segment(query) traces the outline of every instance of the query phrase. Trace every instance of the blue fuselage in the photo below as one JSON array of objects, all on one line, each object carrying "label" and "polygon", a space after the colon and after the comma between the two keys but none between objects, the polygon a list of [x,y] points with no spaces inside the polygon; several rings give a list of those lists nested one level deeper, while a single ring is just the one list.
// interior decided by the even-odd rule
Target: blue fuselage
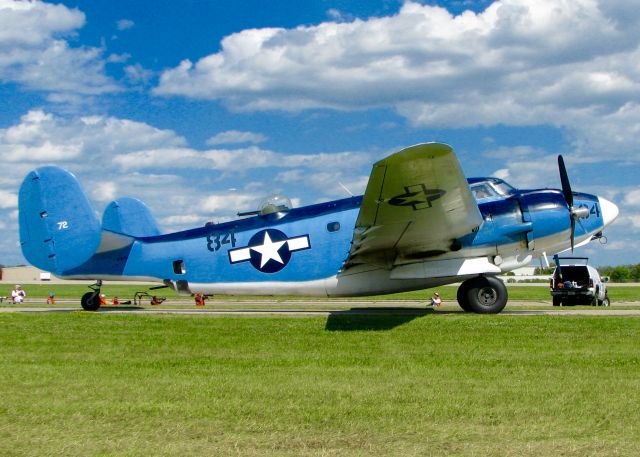
[{"label": "blue fuselage", "polygon": [[[165,235],[138,238],[126,247],[102,250],[81,266],[65,272],[62,276],[71,277],[114,278],[120,276],[165,282],[184,292],[223,293],[284,293],[302,292],[319,295],[351,295],[392,292],[451,282],[461,279],[452,275],[432,281],[392,279],[389,273],[393,265],[368,268],[366,277],[358,278],[357,274],[342,274],[341,269],[350,251],[354,230],[362,201],[362,196],[344,199],[290,210],[283,214],[277,213],[238,220]],[[568,207],[560,190],[544,190],[518,191],[509,196],[477,201],[484,222],[474,231],[452,242],[449,250],[431,253],[427,258],[413,260],[423,262],[452,259],[486,257],[503,272],[525,265],[544,252],[551,254],[569,248],[570,215]],[[604,225],[598,197],[574,192],[575,204],[589,209],[589,217],[580,220],[576,227],[576,243],[582,242],[599,233]]]}]

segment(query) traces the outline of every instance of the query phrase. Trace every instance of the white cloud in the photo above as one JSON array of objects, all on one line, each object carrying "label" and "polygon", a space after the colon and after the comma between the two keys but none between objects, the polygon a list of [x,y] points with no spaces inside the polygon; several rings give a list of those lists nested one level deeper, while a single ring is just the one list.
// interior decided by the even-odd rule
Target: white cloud
[{"label": "white cloud", "polygon": [[117,184],[113,181],[104,181],[94,184],[90,190],[90,194],[93,199],[99,202],[107,203],[113,200],[117,197]]},{"label": "white cloud", "polygon": [[49,92],[49,101],[76,101],[83,96],[97,95],[119,90],[118,86],[104,73],[105,62],[101,49],[89,47],[72,48],[61,36],[72,35],[85,24],[84,14],[76,9],[70,9],[63,5],[55,5],[38,1],[30,2],[15,0],[0,0],[0,82],[15,82],[30,89]]},{"label": "white cloud", "polygon": [[637,215],[632,215],[628,216],[628,218],[635,229],[640,229],[640,214],[635,214]]},{"label": "white cloud", "polygon": [[252,194],[244,194],[234,193],[236,194],[218,195],[210,195],[202,199],[200,205],[201,209],[205,212],[212,213],[226,213],[236,211],[252,210],[256,208],[258,198]]},{"label": "white cloud", "polygon": [[623,200],[624,204],[633,207],[640,207],[640,189],[636,189],[630,191],[626,193]]},{"label": "white cloud", "polygon": [[204,226],[202,215],[194,214],[186,214],[184,215],[173,215],[165,217],[159,222],[162,224],[168,226],[195,226],[199,224]]},{"label": "white cloud", "polygon": [[[220,222],[236,218],[236,212],[256,209],[263,198],[274,193],[287,195],[297,205],[347,196],[338,183],[343,183],[357,193],[363,190],[373,157],[372,153],[352,152],[289,155],[253,146],[234,149],[197,149],[189,147],[184,139],[171,130],[161,130],[145,123],[105,116],[64,117],[41,110],[32,110],[22,116],[18,122],[0,131],[0,156],[11,169],[10,173],[0,174],[0,218],[6,227],[0,230],[0,239],[8,240],[0,248],[0,252],[14,252],[13,259],[17,259],[17,192],[24,177],[32,169],[51,163],[65,168],[74,173],[99,215],[109,201],[124,196],[134,196],[146,202],[164,231],[175,231],[201,225],[210,220]],[[4,259],[13,263],[20,260]]]},{"label": "white cloud", "polygon": [[116,22],[116,26],[119,31],[127,30],[128,29],[133,28],[135,24],[134,21],[127,19],[121,19]]},{"label": "white cloud", "polygon": [[247,148],[198,150],[186,147],[176,148],[153,148],[117,155],[113,159],[113,163],[125,170],[138,170],[152,168],[203,169],[240,172],[253,169],[268,168],[294,168],[303,167],[309,169],[321,169],[334,168],[353,169],[371,161],[370,154],[358,152],[324,153],[310,154],[283,154],[253,146]]},{"label": "white cloud", "polygon": [[[593,160],[607,160],[613,157],[635,157],[635,139],[640,128],[640,59],[640,10],[592,0],[561,2],[553,0],[498,0],[481,13],[468,11],[456,16],[441,7],[406,2],[397,15],[343,23],[327,22],[309,27],[250,29],[228,36],[222,42],[220,51],[194,62],[187,60],[162,74],[156,93],[222,101],[235,110],[279,110],[294,111],[310,108],[358,109],[391,106],[417,126],[444,127],[464,127],[488,125],[551,125],[565,129],[575,138],[575,147]],[[339,20],[339,11],[331,11],[330,16]],[[597,151],[607,147],[606,157]]]},{"label": "white cloud", "polygon": [[36,45],[50,40],[54,34],[68,34],[84,25],[85,17],[83,13],[76,9],[72,10],[63,5],[57,5],[41,2],[34,2],[7,0],[0,0],[0,43],[4,44],[21,43],[29,45]]},{"label": "white cloud", "polygon": [[20,123],[0,130],[0,154],[5,161],[16,163],[66,161],[84,156],[93,156],[94,165],[104,162],[109,162],[113,153],[138,149],[156,147],[160,145],[173,145],[178,146],[184,144],[185,140],[169,130],[160,130],[143,123],[110,117],[96,116],[68,119],[57,117],[39,110],[34,110],[21,117]]},{"label": "white cloud", "polygon": [[256,144],[262,143],[268,139],[265,135],[257,133],[233,130],[223,132],[219,133],[207,140],[206,144],[210,145],[231,144],[251,143]]},{"label": "white cloud", "polygon": [[15,193],[0,189],[0,209],[5,209],[16,208],[18,205],[18,199]]},{"label": "white cloud", "polygon": [[127,80],[134,84],[138,84],[139,83],[144,84],[148,83],[155,73],[151,70],[146,69],[141,65],[137,63],[132,65],[128,65],[124,67],[125,76]]}]

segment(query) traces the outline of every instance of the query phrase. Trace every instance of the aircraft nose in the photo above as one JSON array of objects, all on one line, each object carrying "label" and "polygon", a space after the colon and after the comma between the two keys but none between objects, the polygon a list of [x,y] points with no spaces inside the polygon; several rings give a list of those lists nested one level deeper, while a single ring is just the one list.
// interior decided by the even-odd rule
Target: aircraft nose
[{"label": "aircraft nose", "polygon": [[619,213],[619,209],[614,203],[602,197],[598,197],[600,203],[600,207],[604,223],[604,227],[608,225],[616,219]]}]

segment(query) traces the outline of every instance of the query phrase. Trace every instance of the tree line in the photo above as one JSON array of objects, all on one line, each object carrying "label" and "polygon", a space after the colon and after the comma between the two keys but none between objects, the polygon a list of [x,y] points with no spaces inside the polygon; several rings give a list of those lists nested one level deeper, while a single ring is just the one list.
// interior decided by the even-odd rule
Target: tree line
[{"label": "tree line", "polygon": [[[630,265],[607,266],[597,268],[601,276],[608,276],[612,282],[640,282],[640,264],[628,264]],[[553,266],[549,268],[543,268],[539,267],[535,269],[535,275],[551,275],[554,270]]]}]

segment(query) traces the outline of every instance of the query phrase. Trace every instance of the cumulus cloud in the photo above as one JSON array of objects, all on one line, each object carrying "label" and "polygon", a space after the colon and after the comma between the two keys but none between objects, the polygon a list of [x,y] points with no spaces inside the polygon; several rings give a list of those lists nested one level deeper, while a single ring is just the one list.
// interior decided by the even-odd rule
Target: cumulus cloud
[{"label": "cumulus cloud", "polygon": [[105,203],[110,202],[117,197],[117,184],[113,181],[103,181],[95,184],[90,190],[90,194],[93,199],[99,202]]},{"label": "cumulus cloud", "polygon": [[222,132],[208,139],[206,143],[209,145],[232,144],[238,144],[247,143],[258,144],[266,141],[268,139],[265,135],[257,133],[233,130]]},{"label": "cumulus cloud", "polygon": [[0,189],[0,209],[4,209],[15,208],[18,206],[18,199],[16,194],[12,192],[5,190]]},{"label": "cumulus cloud", "polygon": [[57,5],[41,2],[30,2],[19,0],[0,0],[0,82],[12,82],[17,83],[29,89],[49,92],[49,101],[76,101],[82,96],[91,96],[119,90],[118,86],[104,73],[105,62],[101,49],[90,47],[72,48],[62,37],[72,35],[85,24],[85,15],[77,9],[70,9],[63,5]]},{"label": "cumulus cloud", "polygon": [[69,161],[80,157],[91,158],[94,165],[110,161],[112,153],[168,145],[180,146],[186,141],[169,130],[156,129],[144,123],[104,116],[92,116],[68,119],[54,116],[41,110],[32,110],[20,118],[20,123],[0,130],[0,155],[5,161],[26,163],[57,162]]},{"label": "cumulus cloud", "polygon": [[123,154],[118,154],[113,157],[113,163],[127,171],[157,168],[163,168],[211,170],[240,172],[254,169],[273,168],[303,168],[316,170],[333,169],[354,169],[371,162],[371,154],[359,152],[322,153],[310,154],[284,154],[253,146],[245,148],[231,149],[217,149],[199,150],[187,147],[171,148],[151,148]]},{"label": "cumulus cloud", "polygon": [[0,229],[0,236],[8,247],[4,252],[16,252],[18,227],[16,214],[18,189],[23,178],[32,169],[51,163],[64,167],[75,174],[99,214],[111,200],[131,195],[146,202],[164,231],[174,231],[200,225],[210,220],[220,222],[235,218],[237,212],[256,209],[264,197],[275,193],[289,195],[295,206],[346,196],[338,182],[343,183],[355,192],[364,190],[363,173],[368,173],[373,159],[372,154],[355,151],[308,154],[286,154],[254,146],[229,149],[198,149],[190,147],[184,138],[169,130],[158,129],[146,123],[106,116],[67,117],[37,109],[24,114],[15,124],[0,130],[0,155],[12,172],[0,175],[0,218],[6,227]]},{"label": "cumulus cloud", "polygon": [[625,194],[624,199],[624,204],[625,204],[632,207],[640,207],[640,189],[636,189],[630,191]]},{"label": "cumulus cloud", "polygon": [[[294,111],[310,108],[329,108],[346,110],[391,106],[417,126],[438,127],[466,127],[503,124],[512,125],[532,125],[547,124],[566,129],[575,140],[575,146],[585,155],[606,145],[614,156],[635,157],[635,134],[640,128],[640,72],[636,63],[640,58],[640,10],[593,0],[562,2],[551,0],[497,0],[480,13],[467,11],[455,16],[442,7],[406,2],[396,15],[348,22],[329,22],[291,29],[277,28],[251,29],[230,35],[222,41],[220,51],[194,62],[187,60],[163,73],[155,93],[221,101],[234,110],[278,110]],[[335,10],[330,16],[337,20],[341,17]],[[590,154],[591,159],[602,160],[606,158]]]},{"label": "cumulus cloud", "polygon": [[132,20],[126,19],[121,19],[116,22],[116,26],[119,31],[127,30],[128,29],[133,28],[135,24]]},{"label": "cumulus cloud", "polygon": [[255,209],[257,202],[257,197],[253,194],[249,194],[233,193],[235,194],[217,195],[210,195],[202,199],[200,205],[203,211],[210,213],[218,212],[223,214],[228,212],[241,211],[252,209]]},{"label": "cumulus cloud", "polygon": [[128,65],[124,67],[125,76],[128,81],[134,84],[147,84],[151,79],[154,75],[153,71],[145,68],[137,63],[132,65]]}]

